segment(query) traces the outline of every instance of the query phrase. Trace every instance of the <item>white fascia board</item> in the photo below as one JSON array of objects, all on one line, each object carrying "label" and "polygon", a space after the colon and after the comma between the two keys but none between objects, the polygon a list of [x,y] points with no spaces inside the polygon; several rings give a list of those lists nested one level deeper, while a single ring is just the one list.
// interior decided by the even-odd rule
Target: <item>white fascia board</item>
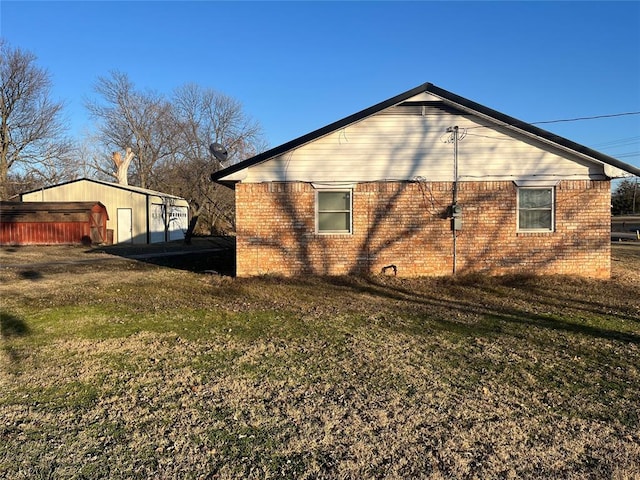
[{"label": "white fascia board", "polygon": [[243,169],[226,176],[219,179],[218,181],[239,182],[240,182],[245,179],[248,175],[248,168]]},{"label": "white fascia board", "polygon": [[602,163],[604,170],[605,175],[610,179],[623,178],[633,177],[634,175],[626,171],[616,167],[608,164]]}]

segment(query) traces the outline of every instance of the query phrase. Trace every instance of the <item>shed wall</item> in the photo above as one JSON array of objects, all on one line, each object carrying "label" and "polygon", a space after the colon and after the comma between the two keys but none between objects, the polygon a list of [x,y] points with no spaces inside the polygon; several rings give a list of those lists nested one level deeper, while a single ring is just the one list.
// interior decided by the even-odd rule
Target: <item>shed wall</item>
[{"label": "shed wall", "polygon": [[104,243],[107,239],[106,223],[108,215],[104,206],[98,203],[81,211],[76,203],[72,204],[61,203],[57,205],[45,203],[40,211],[36,205],[23,206],[20,202],[12,205],[3,204],[0,208],[0,245],[35,245]]},{"label": "shed wall", "polygon": [[62,223],[23,222],[15,224],[0,223],[0,245],[41,245],[64,244],[79,244],[90,243],[91,234],[89,226],[87,222],[80,223],[74,222]]}]

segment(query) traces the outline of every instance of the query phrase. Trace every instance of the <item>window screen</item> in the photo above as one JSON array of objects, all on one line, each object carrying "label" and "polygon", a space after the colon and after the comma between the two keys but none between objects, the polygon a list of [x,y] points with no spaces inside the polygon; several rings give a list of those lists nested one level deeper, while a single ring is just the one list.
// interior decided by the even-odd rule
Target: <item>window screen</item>
[{"label": "window screen", "polygon": [[554,219],[554,193],[553,188],[520,188],[518,195],[518,226],[519,230],[535,230],[552,231]]},{"label": "window screen", "polygon": [[350,191],[317,191],[317,225],[319,233],[351,233],[351,211],[352,207]]}]

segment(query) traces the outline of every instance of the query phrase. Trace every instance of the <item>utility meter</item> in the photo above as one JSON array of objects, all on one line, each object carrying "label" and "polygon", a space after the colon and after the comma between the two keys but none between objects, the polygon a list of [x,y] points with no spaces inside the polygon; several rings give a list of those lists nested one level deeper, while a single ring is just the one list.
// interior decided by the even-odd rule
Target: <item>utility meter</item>
[{"label": "utility meter", "polygon": [[462,230],[462,207],[457,204],[453,204],[451,207],[452,226],[452,230],[459,231],[457,230]]}]

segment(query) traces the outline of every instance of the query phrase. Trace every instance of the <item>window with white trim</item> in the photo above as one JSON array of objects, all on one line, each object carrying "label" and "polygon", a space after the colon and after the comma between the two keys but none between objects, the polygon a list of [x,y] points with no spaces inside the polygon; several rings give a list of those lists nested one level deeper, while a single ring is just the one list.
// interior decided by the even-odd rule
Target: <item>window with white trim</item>
[{"label": "window with white trim", "polygon": [[316,190],[316,228],[318,233],[329,234],[339,233],[340,234],[347,234],[352,233],[352,190],[327,190],[323,189],[321,190]]},{"label": "window with white trim", "polygon": [[518,224],[517,226],[519,231],[544,232],[554,231],[555,213],[555,189],[552,187],[518,187]]}]

